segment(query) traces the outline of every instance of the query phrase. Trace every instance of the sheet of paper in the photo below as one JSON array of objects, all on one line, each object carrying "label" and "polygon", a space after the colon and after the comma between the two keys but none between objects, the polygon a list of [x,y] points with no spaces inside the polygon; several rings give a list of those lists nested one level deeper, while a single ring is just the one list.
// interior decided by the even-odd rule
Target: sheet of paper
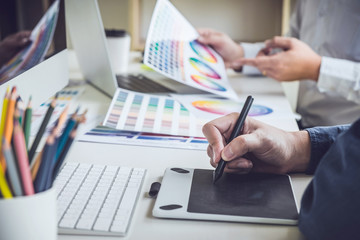
[{"label": "sheet of paper", "polygon": [[233,99],[237,99],[237,95],[233,90],[230,85],[227,78],[223,60],[213,49],[196,41],[199,35],[195,29],[168,0],[158,0],[153,13],[148,34],[145,48],[144,63],[155,70],[174,80],[202,90]]},{"label": "sheet of paper", "polygon": [[203,137],[202,131],[202,127],[207,121],[196,117],[183,106],[171,97],[159,95],[145,94],[121,89],[117,89],[110,106],[103,124],[105,126],[122,130],[123,130],[164,134],[186,136]]},{"label": "sheet of paper", "polygon": [[[212,95],[189,95],[171,94],[171,96],[179,102],[192,113],[197,117],[209,121],[226,115],[233,112],[240,112],[246,99],[247,95],[239,95],[239,101],[235,101]],[[285,119],[290,121],[294,121],[294,116],[288,102],[284,100],[284,96],[264,95],[253,96],[254,101],[248,115],[264,122],[286,130],[286,128],[277,123]]]},{"label": "sheet of paper", "polygon": [[[84,89],[68,89],[66,88],[59,92],[58,91],[58,96],[55,108],[51,117],[48,125],[46,129],[45,136],[46,136],[53,127],[55,122],[58,118],[67,105],[71,104],[73,102],[82,94],[83,90]],[[36,135],[51,102],[54,98],[55,97],[52,97],[33,111],[31,129],[31,136],[36,136]],[[69,112],[68,117],[70,117],[72,113],[73,112]]]},{"label": "sheet of paper", "polygon": [[59,1],[55,1],[47,11],[45,15],[41,19],[32,31],[30,36],[31,44],[22,50],[16,55],[6,64],[0,69],[0,82],[12,78],[29,69],[43,60],[49,48],[54,34],[58,16],[59,8]]},{"label": "sheet of paper", "polygon": [[111,144],[127,145],[146,146],[150,147],[173,148],[183,149],[202,150],[207,150],[208,142],[205,138],[197,137],[176,136],[160,134],[139,132],[120,130],[115,129],[102,126],[97,126],[97,127],[86,133],[78,138],[78,141],[87,142],[93,142]]}]

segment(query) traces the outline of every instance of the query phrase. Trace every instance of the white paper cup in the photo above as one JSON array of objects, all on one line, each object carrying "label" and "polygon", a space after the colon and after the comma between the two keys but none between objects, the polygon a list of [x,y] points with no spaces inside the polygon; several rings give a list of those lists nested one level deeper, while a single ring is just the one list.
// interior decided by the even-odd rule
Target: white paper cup
[{"label": "white paper cup", "polygon": [[15,197],[11,199],[0,199],[0,239],[9,240],[23,240],[27,239],[40,240],[57,240],[57,224],[56,193],[55,188],[51,188],[51,189],[34,195],[28,196]]},{"label": "white paper cup", "polygon": [[106,30],[106,35],[107,41],[110,60],[114,73],[126,73],[128,68],[129,61],[130,45],[131,40],[130,36],[126,31],[122,30]]}]

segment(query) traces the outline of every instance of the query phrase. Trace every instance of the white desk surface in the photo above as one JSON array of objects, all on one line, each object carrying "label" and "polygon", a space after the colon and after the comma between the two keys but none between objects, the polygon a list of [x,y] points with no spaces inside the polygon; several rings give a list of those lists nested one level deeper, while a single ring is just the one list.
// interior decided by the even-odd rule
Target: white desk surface
[{"label": "white desk surface", "polygon": [[[75,142],[66,160],[71,161],[146,168],[147,173],[127,236],[123,238],[84,236],[59,235],[58,239],[137,239],[162,239],[166,240],[200,239],[277,239],[304,239],[296,226],[285,226],[258,224],[202,221],[157,219],[152,216],[152,210],[155,200],[147,197],[150,186],[154,181],[160,181],[166,167],[183,167],[212,169],[205,151],[146,147]],[[236,92],[257,95],[274,95],[282,97],[287,101],[284,95],[280,84],[273,80],[262,78],[245,78],[240,75],[230,74],[229,78]],[[111,99],[86,84],[84,93],[78,100],[82,107],[89,109],[89,116],[98,115],[105,115]],[[303,192],[311,177],[300,174],[291,175],[298,206],[299,206]],[[279,127],[286,125],[286,129],[297,131],[297,126],[294,119],[279,121]]]}]

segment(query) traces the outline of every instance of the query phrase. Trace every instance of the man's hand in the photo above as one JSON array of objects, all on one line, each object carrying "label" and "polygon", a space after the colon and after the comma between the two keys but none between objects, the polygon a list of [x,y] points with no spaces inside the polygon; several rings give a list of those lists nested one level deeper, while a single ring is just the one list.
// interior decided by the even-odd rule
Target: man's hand
[{"label": "man's hand", "polygon": [[204,125],[203,132],[209,142],[207,153],[210,158],[210,162],[212,166],[216,167],[221,158],[228,162],[224,171],[231,172],[246,173],[250,171],[278,173],[297,172],[305,172],[310,159],[310,139],[307,131],[291,132],[286,132],[256,120],[248,117],[245,122],[242,134],[226,145],[226,141],[230,136],[239,114],[235,113],[214,120]]},{"label": "man's hand", "polygon": [[[288,81],[308,79],[316,81],[318,80],[321,62],[321,57],[317,54],[307,45],[303,42],[295,38],[281,37],[273,37],[275,38],[265,41],[266,47],[260,51],[256,58],[248,59],[239,59],[237,62],[241,65],[250,65],[258,68],[263,74],[280,81]],[[283,51],[271,55],[271,51],[275,48],[281,48]]]},{"label": "man's hand", "polygon": [[26,46],[31,42],[29,38],[31,34],[31,31],[23,31],[7,36],[4,40],[0,42],[0,67],[4,64],[6,63],[13,57],[22,49]]},{"label": "man's hand", "polygon": [[210,29],[202,28],[204,29],[198,29],[198,33],[200,34],[198,41],[206,45],[209,45],[214,48],[215,51],[220,54],[223,59],[224,59],[225,65],[227,68],[231,68],[234,61],[241,59],[244,55],[242,46],[233,41],[229,36],[221,32],[220,32]]}]

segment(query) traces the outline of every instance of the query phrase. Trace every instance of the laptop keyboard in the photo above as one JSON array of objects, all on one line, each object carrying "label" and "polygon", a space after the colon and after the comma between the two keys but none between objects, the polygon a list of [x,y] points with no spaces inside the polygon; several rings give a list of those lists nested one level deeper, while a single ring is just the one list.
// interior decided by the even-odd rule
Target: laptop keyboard
[{"label": "laptop keyboard", "polygon": [[146,171],[145,169],[102,165],[96,165],[80,163],[66,163],[57,177],[55,183],[57,193],[58,223],[59,233],[68,234],[93,235],[125,236],[132,217]]},{"label": "laptop keyboard", "polygon": [[116,75],[118,86],[121,88],[133,91],[145,93],[175,93],[174,91],[152,80],[141,74],[133,75],[135,74],[131,74],[127,75]]}]

